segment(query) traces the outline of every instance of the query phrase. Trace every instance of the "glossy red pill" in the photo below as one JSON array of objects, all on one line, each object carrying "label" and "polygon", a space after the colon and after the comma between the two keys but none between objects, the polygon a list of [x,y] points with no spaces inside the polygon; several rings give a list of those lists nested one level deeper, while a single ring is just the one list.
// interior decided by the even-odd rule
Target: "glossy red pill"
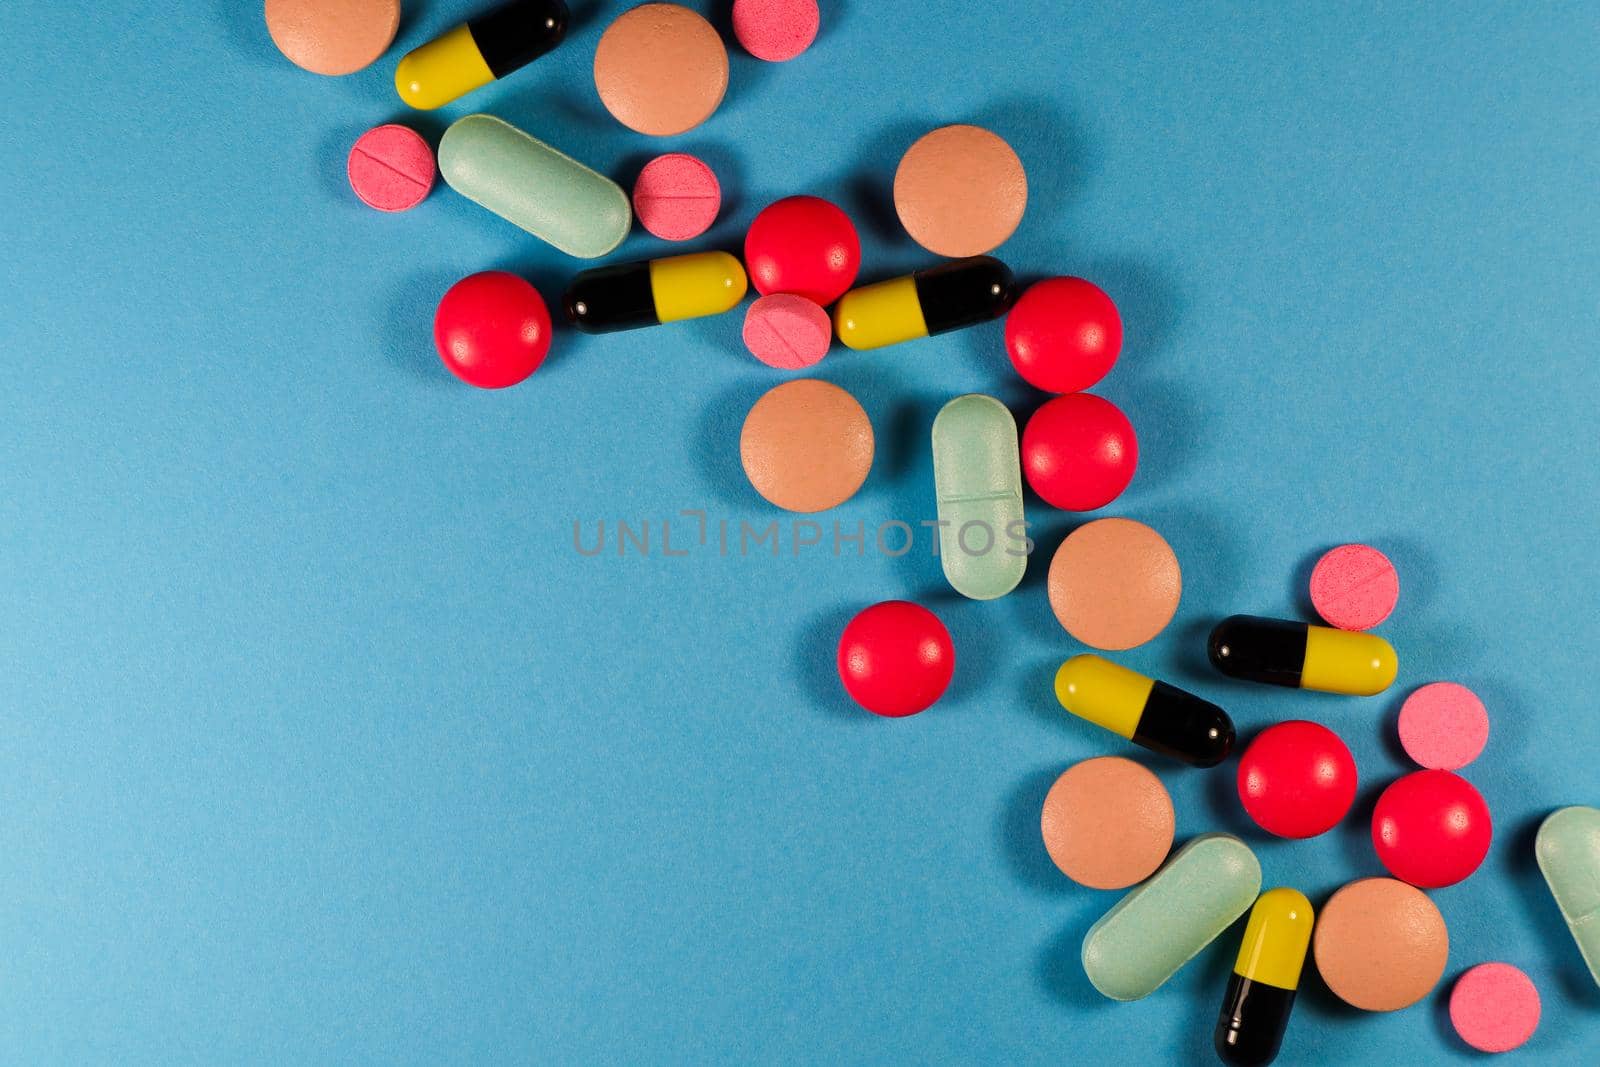
[{"label": "glossy red pill", "polygon": [[1462,777],[1444,770],[1423,770],[1401,777],[1384,790],[1377,803],[1372,822],[1372,839],[1379,859],[1393,876],[1420,888],[1438,888],[1460,882],[1476,870],[1487,854],[1493,835],[1489,809],[1478,791]]},{"label": "glossy red pill", "polygon": [[507,272],[491,271],[468,276],[451,287],[440,302],[434,319],[434,335],[438,352],[446,367],[465,383],[493,390],[517,384],[532,374],[544,361],[550,345],[551,321],[547,306],[537,290],[523,278]]},{"label": "glossy red pill", "polygon": [[903,717],[922,711],[938,700],[950,682],[954,667],[954,649],[947,629],[931,611],[908,601],[885,601],[864,609],[851,620],[841,636],[837,657],[838,674],[851,698],[868,710],[884,717]]},{"label": "glossy red pill", "polygon": [[1334,732],[1314,722],[1296,720],[1276,724],[1261,732],[1242,753],[1237,779],[1239,796],[1247,814],[1265,831],[1281,837],[1299,839],[1319,835],[1334,827],[1349,812],[1357,790],[1357,768],[1347,746]]},{"label": "glossy red pill", "polygon": [[1121,350],[1123,336],[1121,319],[1115,304],[1099,287],[1079,277],[1056,277],[1041,281],[1028,288],[1006,317],[1005,342],[1012,364],[1023,379],[1048,393],[1070,393],[1089,388],[1102,379],[1113,366]]},{"label": "glossy red pill", "polygon": [[1090,511],[1111,503],[1128,487],[1137,467],[1138,449],[1133,427],[1123,413],[1108,400],[1088,393],[1073,393],[1053,398],[1038,409],[1027,423],[1020,443],[1023,471],[1031,488],[1048,504],[1069,511]]},{"label": "glossy red pill", "polygon": [[752,222],[745,241],[745,262],[751,282],[761,294],[786,293],[803,296],[824,307],[834,301],[854,284],[860,265],[860,245],[857,231],[847,215],[834,204],[815,196],[794,196],[779,200],[762,210]]}]

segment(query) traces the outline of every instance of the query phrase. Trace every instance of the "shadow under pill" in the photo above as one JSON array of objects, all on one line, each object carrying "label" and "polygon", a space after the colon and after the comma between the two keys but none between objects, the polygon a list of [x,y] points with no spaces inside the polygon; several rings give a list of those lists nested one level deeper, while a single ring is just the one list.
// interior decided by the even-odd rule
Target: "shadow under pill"
[{"label": "shadow under pill", "polygon": [[443,364],[433,343],[433,321],[439,302],[450,287],[460,279],[452,273],[436,269],[412,275],[390,293],[377,326],[381,349],[391,363],[412,376],[435,386],[450,388],[462,385]]},{"label": "shadow under pill", "polygon": [[759,497],[745,476],[740,457],[740,436],[744,420],[755,403],[772,384],[750,379],[743,383],[722,389],[702,408],[697,423],[692,449],[696,466],[716,501],[743,509],[756,505],[764,515],[779,516],[778,510]]},{"label": "shadow under pill", "polygon": [[998,817],[998,839],[1003,860],[1014,881],[1031,892],[1053,897],[1070,896],[1080,888],[1056,867],[1044,845],[1041,828],[1041,816],[1045,799],[1057,779],[1070,764],[1064,760],[1059,764],[1040,768],[1024,776],[1007,795]]},{"label": "shadow under pill", "polygon": [[1121,898],[1122,893],[1086,890],[1086,895],[1079,909],[1080,920],[1067,924],[1041,946],[1035,961],[1035,978],[1040,989],[1051,1001],[1069,1008],[1086,1011],[1105,1011],[1119,1006],[1117,1002],[1105,997],[1096,990],[1084,972],[1082,961],[1082,943],[1088,928]]},{"label": "shadow under pill", "polygon": [[811,706],[830,719],[860,723],[869,722],[878,717],[854,703],[844,689],[838,673],[837,652],[840,639],[846,626],[857,613],[868,605],[864,603],[856,605],[840,605],[812,615],[801,629],[801,635],[796,645],[794,669]]}]

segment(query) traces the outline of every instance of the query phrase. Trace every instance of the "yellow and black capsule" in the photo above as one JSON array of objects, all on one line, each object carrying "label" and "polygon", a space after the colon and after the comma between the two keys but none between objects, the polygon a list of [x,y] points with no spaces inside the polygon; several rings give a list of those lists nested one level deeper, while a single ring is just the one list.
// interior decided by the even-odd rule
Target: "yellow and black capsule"
[{"label": "yellow and black capsule", "polygon": [[403,101],[415,109],[428,110],[438,108],[515,71],[555,48],[564,39],[570,16],[564,0],[513,0],[450,30],[403,56],[396,70],[396,88]]},{"label": "yellow and black capsule", "polygon": [[1208,643],[1208,659],[1222,673],[1235,678],[1282,686],[1361,696],[1375,695],[1387,689],[1396,677],[1398,662],[1394,648],[1380,636],[1288,621],[1235,614],[1223,620],[1211,632]]},{"label": "yellow and black capsule", "polygon": [[613,332],[714,315],[733,309],[743,298],[748,286],[746,274],[739,260],[727,252],[711,251],[597,268],[578,273],[562,298],[567,318],[577,329],[591,333]]},{"label": "yellow and black capsule", "polygon": [[1227,756],[1235,740],[1234,724],[1223,709],[1186,692],[1123,667],[1095,654],[1081,654],[1068,659],[1058,670],[1054,684],[1057,699],[1066,710],[1149,749],[1199,767],[1214,767]]},{"label": "yellow and black capsule", "polygon": [[1300,976],[1314,924],[1314,912],[1306,896],[1293,889],[1277,887],[1262,894],[1252,908],[1214,1034],[1214,1048],[1223,1062],[1238,1067],[1266,1067],[1277,1056],[1291,1013]]},{"label": "yellow and black capsule", "polygon": [[840,298],[834,313],[836,332],[843,344],[852,349],[871,349],[945,332],[998,318],[1008,310],[1015,296],[1012,272],[1005,264],[987,255],[956,260],[907,276],[854,289]]}]

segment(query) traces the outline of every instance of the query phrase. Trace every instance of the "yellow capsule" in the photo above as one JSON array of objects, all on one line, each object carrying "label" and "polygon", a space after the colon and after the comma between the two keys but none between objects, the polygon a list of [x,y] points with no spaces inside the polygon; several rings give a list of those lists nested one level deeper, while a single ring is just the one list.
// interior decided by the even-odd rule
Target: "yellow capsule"
[{"label": "yellow capsule", "polygon": [[1095,654],[1080,654],[1065,661],[1054,678],[1057,699],[1067,711],[1147,748],[1196,766],[1209,767],[1219,764],[1231,749],[1236,733],[1230,718],[1221,708],[1187,692],[1147,677]]},{"label": "yellow capsule", "polygon": [[1277,685],[1353,695],[1369,696],[1382,692],[1394,682],[1399,664],[1393,647],[1382,638],[1370,633],[1345,631],[1298,622],[1237,615],[1226,618],[1212,630],[1208,643],[1208,657],[1218,670],[1231,677]]},{"label": "yellow capsule", "polygon": [[1293,889],[1279,887],[1263,893],[1252,908],[1214,1035],[1214,1048],[1223,1062],[1240,1067],[1264,1067],[1275,1059],[1287,1026],[1314,925],[1314,912],[1306,896]]},{"label": "yellow capsule", "polygon": [[404,103],[421,110],[436,109],[495,80],[504,77],[556,47],[564,39],[570,16],[564,0],[511,0],[497,8],[452,29],[405,55],[396,68],[395,86]]},{"label": "yellow capsule", "polygon": [[719,314],[732,309],[745,297],[748,281],[739,259],[725,252],[712,251],[591,269],[576,276],[562,298],[568,320],[581,331],[595,333],[630,329]]},{"label": "yellow capsule", "polygon": [[871,349],[944,332],[994,319],[1007,312],[1014,295],[1013,275],[1001,261],[985,255],[952,261],[903,277],[858,288],[845,294],[836,306],[834,316],[836,332],[847,348]]}]

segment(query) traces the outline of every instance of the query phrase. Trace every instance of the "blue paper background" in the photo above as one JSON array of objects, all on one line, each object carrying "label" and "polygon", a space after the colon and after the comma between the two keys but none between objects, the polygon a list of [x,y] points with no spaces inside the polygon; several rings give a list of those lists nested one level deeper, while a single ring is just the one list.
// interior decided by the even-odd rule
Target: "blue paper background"
[{"label": "blue paper background", "polygon": [[[1116,1006],[1093,993],[1077,961],[1082,933],[1117,897],[1070,885],[1043,854],[1036,818],[1048,784],[1071,761],[1125,748],[1057,709],[1048,682],[1074,644],[1052,620],[1040,581],[1049,552],[1075,521],[1029,500],[1043,547],[1020,591],[991,605],[956,599],[929,554],[764,557],[662,556],[658,522],[687,508],[760,527],[776,515],[745,485],[736,456],[742,414],[780,376],[739,345],[740,315],[592,340],[563,332],[536,378],[501,394],[469,390],[443,372],[429,340],[434,303],[458,276],[494,266],[526,273],[553,303],[576,264],[441,187],[418,211],[383,217],[349,195],[343,156],[367,126],[407,117],[433,139],[459,113],[490,110],[620,179],[668,148],[700,153],[722,176],[727,211],[703,245],[735,248],[758,207],[791,192],[833,197],[859,221],[868,280],[929,262],[896,226],[887,195],[898,154],[933,125],[976,120],[1010,139],[1030,171],[1030,212],[1001,253],[1022,275],[1083,274],[1123,308],[1127,349],[1101,391],[1127,410],[1142,436],[1139,477],[1112,509],[1162,529],[1185,564],[1184,604],[1169,632],[1125,661],[1223,701],[1246,735],[1280,717],[1314,717],[1349,740],[1364,781],[1348,824],[1311,842],[1266,841],[1239,813],[1231,776],[1151,762],[1174,792],[1180,837],[1227,828],[1256,845],[1269,883],[1301,886],[1318,902],[1346,879],[1379,873],[1365,825],[1377,790],[1407,768],[1393,725],[1404,692],[1441,677],[1476,687],[1493,715],[1489,749],[1467,772],[1494,809],[1496,847],[1473,879],[1434,894],[1452,929],[1448,980],[1421,1006],[1385,1017],[1347,1010],[1309,973],[1282,1063],[1468,1062],[1444,1012],[1449,979],[1481,960],[1512,960],[1540,983],[1545,1019],[1519,1062],[1585,1063],[1600,1043],[1600,1001],[1531,861],[1532,830],[1553,806],[1600,802],[1594,697],[1600,216],[1599,25],[1593,4],[825,2],[823,37],[796,63],[767,66],[734,50],[727,102],[700,130],[662,142],[626,132],[602,111],[587,72],[599,33],[624,3],[578,3],[576,29],[557,54],[441,113],[406,116],[389,84],[397,57],[484,4],[411,2],[396,48],[371,70],[340,80],[301,73],[275,53],[251,0],[0,6],[6,74],[0,232],[7,264],[0,395],[0,1049],[15,1063],[1205,1063],[1236,930],[1144,1002]],[[1401,651],[1401,683],[1379,699],[1353,700],[1227,684],[1202,664],[1202,633],[1222,613],[1302,613],[1307,566],[1321,548],[1353,538],[1389,551],[1403,575],[1402,606],[1384,630]],[[1010,372],[995,325],[874,353],[835,352],[816,370],[859,396],[880,434],[867,487],[831,517],[846,525],[933,518],[927,432],[938,406],[961,391],[994,391],[1024,416],[1040,400]],[[864,604],[898,596],[930,603],[953,630],[960,662],[947,700],[909,721],[878,721],[845,703],[831,664],[838,629]],[[573,522],[655,522],[651,557],[579,557]],[[665,252],[641,231],[616,258]]]}]

